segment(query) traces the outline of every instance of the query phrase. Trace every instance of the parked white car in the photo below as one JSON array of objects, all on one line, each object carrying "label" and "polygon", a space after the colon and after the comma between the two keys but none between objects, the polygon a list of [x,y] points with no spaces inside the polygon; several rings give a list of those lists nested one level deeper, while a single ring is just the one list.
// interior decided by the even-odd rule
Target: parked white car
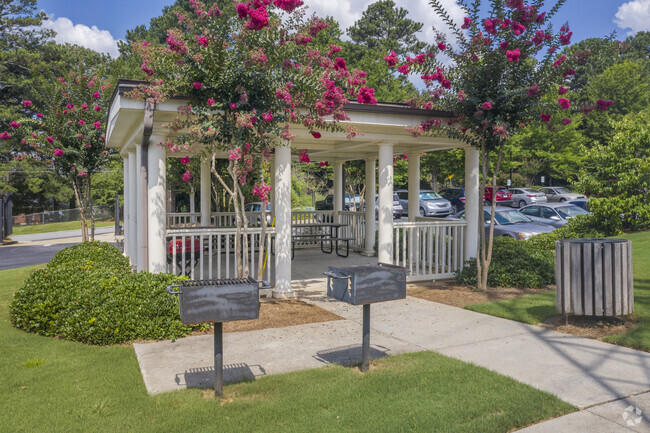
[{"label": "parked white car", "polygon": [[539,190],[546,195],[548,202],[558,202],[562,203],[568,201],[582,198],[586,198],[586,196],[582,194],[574,193],[565,188],[561,187],[544,187]]},{"label": "parked white car", "polygon": [[532,204],[539,203],[543,203],[547,202],[547,198],[545,194],[541,191],[530,188],[512,188],[508,190],[512,193],[512,198],[513,202],[512,206],[520,208]]}]

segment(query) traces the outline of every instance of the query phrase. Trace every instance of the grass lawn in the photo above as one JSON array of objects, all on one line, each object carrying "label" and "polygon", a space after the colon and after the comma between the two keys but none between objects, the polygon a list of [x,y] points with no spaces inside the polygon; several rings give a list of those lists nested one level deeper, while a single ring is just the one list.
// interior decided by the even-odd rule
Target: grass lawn
[{"label": "grass lawn", "polygon": [[185,390],[151,396],[147,395],[131,346],[98,347],[33,335],[11,328],[8,315],[8,305],[15,288],[37,266],[0,272],[0,371],[4,372],[0,386],[0,424],[2,431],[75,432],[101,431],[282,432],[387,432],[410,431],[435,432],[508,432],[541,420],[572,412],[574,408],[552,396],[482,368],[429,352],[423,352],[391,357],[374,362],[370,372],[362,375],[357,369],[334,366],[287,374],[264,377],[255,381],[226,386],[224,401],[214,399],[212,390]]},{"label": "grass lawn", "polygon": [[[622,238],[631,240],[633,244],[634,276],[634,294],[635,298],[634,311],[634,316],[639,327],[629,332],[613,336],[605,337],[604,340],[610,342],[650,352],[650,231],[619,236]],[[468,309],[500,317],[532,324],[541,323],[555,314],[555,291],[542,293],[508,300],[472,305],[465,307]]]},{"label": "grass lawn", "polygon": [[[44,225],[13,225],[13,235],[23,235],[41,233],[45,233],[69,230],[80,230],[81,226],[79,221],[68,221],[70,222],[48,223]],[[108,222],[96,222],[94,227],[101,227],[112,226],[116,223],[113,221]]]}]

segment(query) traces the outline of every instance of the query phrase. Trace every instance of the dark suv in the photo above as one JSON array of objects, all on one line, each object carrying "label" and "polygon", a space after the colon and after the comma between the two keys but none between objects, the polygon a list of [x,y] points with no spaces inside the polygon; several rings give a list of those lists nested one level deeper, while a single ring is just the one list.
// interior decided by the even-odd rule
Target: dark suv
[{"label": "dark suv", "polygon": [[465,188],[447,188],[447,189],[440,190],[438,194],[449,201],[452,205],[452,209],[451,213],[452,215],[465,209]]}]

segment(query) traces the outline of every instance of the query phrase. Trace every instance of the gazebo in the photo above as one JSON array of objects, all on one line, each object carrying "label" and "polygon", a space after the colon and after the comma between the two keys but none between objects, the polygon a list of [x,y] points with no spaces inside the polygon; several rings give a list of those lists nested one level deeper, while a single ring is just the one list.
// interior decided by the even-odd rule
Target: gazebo
[{"label": "gazebo", "polygon": [[[411,280],[449,278],[468,258],[476,256],[478,237],[479,172],[479,151],[457,140],[439,137],[414,136],[405,129],[435,118],[446,122],[451,115],[446,112],[416,109],[397,103],[366,105],[351,103],[345,109],[352,124],[362,133],[350,140],[344,133],[322,132],[321,139],[315,139],[307,130],[295,125],[291,130],[297,137],[291,142],[278,142],[272,160],[272,210],[274,222],[262,240],[260,228],[248,229],[253,241],[250,250],[242,253],[251,264],[255,262],[255,242],[274,242],[273,264],[265,267],[275,297],[295,297],[292,285],[292,221],[319,217],[319,212],[291,212],[291,173],[292,149],[308,149],[312,158],[330,161],[334,169],[334,209],[326,216],[345,222],[348,233],[353,239],[351,248],[365,255],[374,256],[376,250],[378,262],[400,264],[409,268]],[[167,153],[166,146],[160,146],[171,132],[162,126],[177,117],[177,107],[188,101],[177,97],[158,104],[131,98],[128,93],[143,83],[137,81],[119,80],[110,104],[105,145],[119,150],[124,162],[124,251],[136,269],[154,272],[186,272],[195,279],[218,278],[228,275],[235,233],[230,217],[224,212],[212,212],[210,167],[208,161],[202,162],[200,177],[200,214],[168,214],[166,207],[166,158],[185,155]],[[420,181],[420,154],[452,148],[463,148],[465,152],[466,217],[464,221],[418,217]],[[343,162],[363,159],[367,186],[378,184],[378,190],[366,188],[365,211],[344,211]],[[393,156],[397,154],[408,154],[408,223],[393,222]],[[210,248],[188,252],[190,270],[169,261],[168,239],[187,238],[204,240]],[[189,220],[197,222],[191,231],[186,227]],[[378,208],[375,213],[375,194]]]}]

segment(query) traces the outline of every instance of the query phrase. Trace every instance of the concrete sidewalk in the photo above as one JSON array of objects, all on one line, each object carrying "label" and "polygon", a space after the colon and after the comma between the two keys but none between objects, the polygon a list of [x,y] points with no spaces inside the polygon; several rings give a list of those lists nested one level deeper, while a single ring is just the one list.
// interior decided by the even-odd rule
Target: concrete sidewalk
[{"label": "concrete sidewalk", "polygon": [[[371,307],[371,358],[413,351],[430,350],[482,366],[553,394],[577,407],[585,410],[529,428],[528,432],[585,431],[650,431],[650,393],[650,354],[593,340],[573,336],[428,301],[410,297],[404,300],[375,304]],[[251,377],[318,367],[329,363],[354,364],[360,361],[362,308],[325,298],[325,280],[302,281],[301,298],[341,316],[344,320],[272,329],[224,334],[224,364],[228,366],[224,374],[227,383]],[[177,340],[134,345],[147,389],[151,394],[187,387],[212,387],[212,335]],[[642,413],[639,417],[633,409],[624,420],[626,407],[637,406]],[[638,418],[639,424],[627,426],[629,419],[634,423]]]}]

